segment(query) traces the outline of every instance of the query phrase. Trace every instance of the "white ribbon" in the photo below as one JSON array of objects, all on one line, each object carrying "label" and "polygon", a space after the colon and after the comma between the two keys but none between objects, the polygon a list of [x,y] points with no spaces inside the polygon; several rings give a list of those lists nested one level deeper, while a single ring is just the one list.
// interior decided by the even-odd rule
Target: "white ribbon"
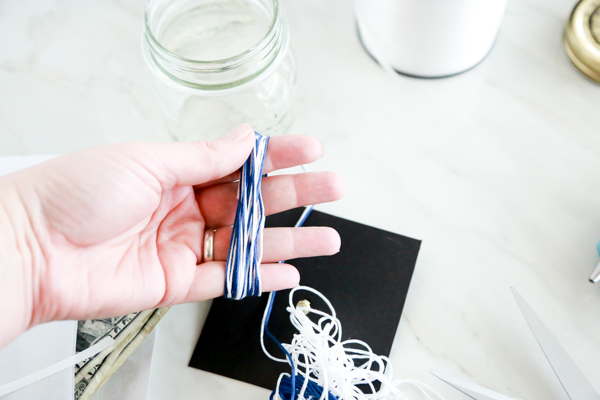
[{"label": "white ribbon", "polygon": [[31,374],[4,385],[0,386],[0,397],[4,396],[43,379],[94,356],[100,352],[106,349],[115,343],[114,339],[108,337],[103,339],[94,345],[83,351],[59,362],[49,366]]}]

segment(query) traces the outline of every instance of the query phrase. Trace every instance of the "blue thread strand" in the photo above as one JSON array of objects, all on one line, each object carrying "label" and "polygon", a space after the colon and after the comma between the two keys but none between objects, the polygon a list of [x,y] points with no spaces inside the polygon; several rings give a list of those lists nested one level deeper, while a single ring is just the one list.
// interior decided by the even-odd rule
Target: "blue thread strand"
[{"label": "blue thread strand", "polygon": [[[285,354],[290,364],[292,370],[290,376],[284,376],[281,380],[279,388],[279,395],[282,400],[296,400],[298,397],[305,379],[302,375],[297,375],[295,365],[290,354],[268,329],[268,324],[272,310],[275,296],[277,292],[273,292],[267,305],[267,311],[264,326],[264,332]],[[319,385],[313,381],[309,380],[305,392],[306,400],[316,400],[320,398],[324,389]],[[312,211],[315,206],[309,205],[303,212],[294,227],[301,227],[304,223]],[[337,400],[338,398],[329,392],[327,395],[327,400]],[[276,391],[274,390],[270,396],[270,400],[275,400],[274,398]],[[279,263],[284,263],[284,260]]]},{"label": "blue thread strand", "polygon": [[[295,387],[296,372],[292,357],[289,353],[284,347],[275,337],[268,329],[268,321],[269,321],[276,292],[273,292],[267,307],[267,314],[265,320],[264,331],[267,336],[284,352],[290,364],[292,369],[291,380],[292,393],[296,392],[295,391]],[[296,394],[295,396],[289,400],[296,400]],[[274,391],[271,395],[271,400],[272,400]],[[281,261],[282,264],[285,261]]]},{"label": "blue thread strand", "polygon": [[[262,174],[269,138],[255,132],[255,145],[250,156],[242,167],[238,189],[239,198],[228,255],[226,269],[225,294],[226,298],[240,299],[249,296],[261,296],[259,268],[262,256],[262,244],[259,243],[265,219],[264,212],[264,205],[260,188],[262,178],[268,176]],[[285,354],[290,364],[292,371],[291,376],[285,376],[281,379],[280,390],[280,396],[282,400],[296,400],[299,395],[304,381],[304,377],[296,374],[296,367],[290,354],[268,329],[268,323],[271,314],[276,292],[270,298],[267,307],[267,314],[265,318],[264,332]],[[307,400],[320,398],[324,389],[313,381],[309,380],[304,394],[308,396]],[[294,227],[301,227],[313,209],[312,205],[305,209]],[[328,393],[328,400],[338,400],[332,394]],[[275,390],[269,398],[273,400]],[[299,386],[295,385],[298,380]]]},{"label": "blue thread strand", "polygon": [[[300,392],[305,379],[302,375],[296,375],[298,386],[297,388],[289,376],[284,376],[281,380],[279,388],[279,392],[281,400],[289,400],[296,399]],[[303,396],[307,400],[316,400],[320,399],[324,389],[313,381],[309,381]],[[330,392],[326,395],[328,400],[335,400],[339,399]],[[274,400],[275,392],[274,390],[270,396],[270,400]]]},{"label": "blue thread strand", "polygon": [[261,135],[255,132],[255,144],[251,154],[242,167],[240,173],[240,178],[238,188],[238,195],[239,199],[227,258],[224,297],[238,300],[248,296],[260,296],[261,292],[260,271],[260,264],[262,257],[262,248],[261,237],[265,222],[264,205],[260,188],[263,177],[262,173],[268,145],[269,137]]}]

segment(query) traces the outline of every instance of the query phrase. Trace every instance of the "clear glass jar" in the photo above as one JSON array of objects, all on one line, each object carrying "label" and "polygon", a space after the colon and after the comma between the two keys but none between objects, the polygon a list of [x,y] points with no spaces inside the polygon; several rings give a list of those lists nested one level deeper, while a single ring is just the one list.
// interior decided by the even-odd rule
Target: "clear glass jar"
[{"label": "clear glass jar", "polygon": [[277,0],[149,0],[146,10],[142,46],[143,55],[152,75],[160,106],[170,132],[179,140],[206,140],[218,137],[240,123],[247,122],[263,135],[273,135],[287,132],[294,118],[296,64],[289,46],[289,28]]}]

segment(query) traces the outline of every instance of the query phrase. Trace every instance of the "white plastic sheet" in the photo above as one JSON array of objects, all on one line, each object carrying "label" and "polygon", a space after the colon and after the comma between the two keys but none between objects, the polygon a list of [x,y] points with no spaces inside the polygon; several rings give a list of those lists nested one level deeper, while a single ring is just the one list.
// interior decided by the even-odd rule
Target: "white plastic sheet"
[{"label": "white plastic sheet", "polygon": [[[65,359],[75,354],[77,321],[61,321],[40,325],[28,331],[4,348],[0,349],[0,386],[18,379]],[[155,333],[153,331],[148,337],[92,398],[95,400],[146,400],[147,396]],[[60,372],[38,382],[2,397],[2,400],[24,400],[52,398],[54,400],[73,400],[74,376],[73,368],[68,368]],[[41,156],[10,156],[0,157],[0,176],[31,166],[55,157],[51,155]]]},{"label": "white plastic sheet", "polygon": [[[75,354],[75,345],[77,322],[73,321],[61,321],[39,325],[24,333],[7,346],[0,350],[0,386],[18,379],[63,360]],[[54,400],[73,400],[73,368],[71,367],[33,384],[2,397],[2,400],[24,400],[52,398]]]}]

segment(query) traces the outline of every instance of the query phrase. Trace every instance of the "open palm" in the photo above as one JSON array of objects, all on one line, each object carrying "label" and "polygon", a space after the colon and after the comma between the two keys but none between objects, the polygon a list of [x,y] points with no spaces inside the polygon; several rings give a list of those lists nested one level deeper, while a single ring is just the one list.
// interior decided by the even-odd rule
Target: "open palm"
[{"label": "open palm", "polygon": [[[186,302],[200,301],[223,294],[225,263],[237,201],[237,171],[251,152],[255,137],[248,125],[241,125],[226,137],[210,142],[180,143],[136,143],[112,145],[86,150],[55,159],[10,176],[23,202],[31,228],[31,325],[57,319],[85,319],[121,315],[140,310]],[[274,228],[265,230],[263,264],[261,268],[263,290],[268,291],[292,287],[298,284],[299,276],[294,266],[275,263],[290,258],[333,254],[339,250],[339,236],[331,228]],[[298,206],[335,200],[343,195],[343,185],[337,174],[325,172],[275,176],[263,179],[262,189],[267,215]],[[321,157],[321,142],[308,136],[289,135],[271,138],[264,173],[313,161]],[[214,261],[204,262],[201,254],[205,229],[215,229]]]}]

